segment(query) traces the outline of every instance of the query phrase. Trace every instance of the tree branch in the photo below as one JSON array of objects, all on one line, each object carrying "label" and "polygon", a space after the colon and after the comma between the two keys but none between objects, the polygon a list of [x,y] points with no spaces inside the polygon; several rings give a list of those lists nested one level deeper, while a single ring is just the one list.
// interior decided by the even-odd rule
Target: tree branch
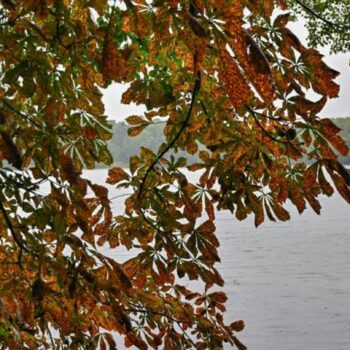
[{"label": "tree branch", "polygon": [[200,89],[201,79],[201,74],[199,71],[196,79],[192,93],[191,101],[189,109],[186,117],[185,120],[180,129],[172,141],[167,145],[163,151],[158,154],[156,158],[151,165],[147,170],[142,180],[138,194],[138,198],[141,198],[145,183],[150,173],[154,168],[155,166],[164,155],[172,148],[179,138],[187,126],[190,119],[196,98],[197,95]]},{"label": "tree branch", "polygon": [[255,111],[254,112],[255,114],[265,118],[266,119],[277,121],[284,121],[286,120],[281,117],[271,117],[265,114]]},{"label": "tree branch", "polygon": [[27,119],[27,120],[35,126],[41,129],[43,128],[37,123],[30,118],[31,117],[18,110],[9,103],[6,99],[2,99],[3,103],[11,110],[15,113],[23,118]]},{"label": "tree branch", "polygon": [[250,112],[259,128],[263,131],[263,133],[267,136],[272,140],[276,142],[281,143],[287,145],[288,145],[291,143],[278,139],[272,135],[265,129],[256,116],[256,112],[250,107],[251,106],[245,105],[246,109]]},{"label": "tree branch", "polygon": [[18,263],[20,266],[21,267],[22,262],[21,262],[23,251],[30,252],[28,248],[23,244],[21,240],[17,235],[15,231],[11,221],[5,209],[1,200],[0,198],[0,209],[4,217],[7,227],[8,227],[15,242],[18,246],[19,247],[18,262]]},{"label": "tree branch", "polygon": [[315,11],[309,6],[300,0],[294,0],[295,2],[301,6],[304,10],[312,15],[318,19],[331,26],[340,28],[341,29],[350,30],[350,26],[342,23],[333,22],[325,18]]}]

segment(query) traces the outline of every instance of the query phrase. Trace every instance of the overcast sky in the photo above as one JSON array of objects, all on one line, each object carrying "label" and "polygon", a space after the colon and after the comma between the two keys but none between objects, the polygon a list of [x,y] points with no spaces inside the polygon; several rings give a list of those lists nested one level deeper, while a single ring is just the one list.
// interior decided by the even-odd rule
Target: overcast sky
[{"label": "overcast sky", "polygon": [[[343,117],[350,116],[350,68],[349,63],[350,57],[350,53],[344,54],[330,55],[327,49],[319,49],[324,55],[325,62],[332,68],[340,72],[337,82],[340,84],[340,93],[339,98],[333,99],[328,102],[323,110],[320,114],[321,117]],[[120,103],[121,95],[126,88],[126,86],[114,84],[104,91],[103,101],[105,105],[106,115],[111,119],[119,121],[124,120],[127,116],[135,114],[142,114],[144,110],[141,106],[131,105],[124,105]],[[297,23],[293,23],[289,25],[293,32],[297,34],[300,39],[305,43],[306,33],[302,20]]]}]

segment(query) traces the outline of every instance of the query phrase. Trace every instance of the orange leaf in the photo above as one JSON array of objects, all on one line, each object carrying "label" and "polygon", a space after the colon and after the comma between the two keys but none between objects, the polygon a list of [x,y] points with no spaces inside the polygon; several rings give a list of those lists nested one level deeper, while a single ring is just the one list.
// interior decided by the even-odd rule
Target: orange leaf
[{"label": "orange leaf", "polygon": [[243,320],[240,320],[236,321],[230,324],[230,328],[234,331],[238,332],[242,331],[245,327],[245,324]]},{"label": "orange leaf", "polygon": [[109,184],[115,184],[121,181],[121,180],[125,180],[129,178],[129,175],[120,167],[115,167],[111,169],[110,169],[108,173],[108,177],[106,182]]},{"label": "orange leaf", "polygon": [[147,121],[141,117],[136,115],[132,115],[132,116],[127,117],[125,121],[129,124],[132,125],[136,125],[143,124]]},{"label": "orange leaf", "polygon": [[215,232],[215,226],[212,221],[209,221],[209,220],[205,222],[198,227],[197,230],[200,233],[205,234],[209,233],[210,234]]},{"label": "orange leaf", "polygon": [[138,126],[134,127],[128,129],[128,135],[132,137],[134,137],[140,134],[148,125],[147,123],[143,124],[142,124]]},{"label": "orange leaf", "polygon": [[214,301],[220,303],[225,303],[227,301],[227,297],[225,293],[223,292],[214,292],[216,293],[209,294],[208,297]]},{"label": "orange leaf", "polygon": [[125,338],[125,346],[128,348],[134,345],[139,349],[142,350],[147,350],[148,348],[146,343],[139,337],[133,333],[131,332],[129,332]]},{"label": "orange leaf", "polygon": [[344,156],[345,156],[349,153],[349,149],[345,141],[337,134],[342,130],[336,126],[330,119],[326,118],[327,119],[322,119],[319,123],[320,127],[321,125],[321,130],[328,140],[332,145],[334,147]]},{"label": "orange leaf", "polygon": [[243,107],[253,95],[241,72],[231,56],[223,46],[220,53],[221,63],[219,69],[219,75],[220,79],[224,84],[231,102],[236,109],[239,109]]}]

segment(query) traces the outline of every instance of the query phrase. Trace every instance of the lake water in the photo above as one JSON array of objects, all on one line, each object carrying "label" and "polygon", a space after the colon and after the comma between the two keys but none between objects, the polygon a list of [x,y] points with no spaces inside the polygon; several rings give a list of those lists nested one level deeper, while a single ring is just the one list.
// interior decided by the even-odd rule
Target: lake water
[{"label": "lake water", "polygon": [[[321,202],[323,209],[320,217],[308,210],[301,216],[291,207],[292,219],[286,223],[265,223],[256,230],[252,219],[240,223],[229,213],[220,211],[217,215],[217,234],[221,244],[219,252],[222,262],[217,267],[226,281],[225,290],[229,298],[226,316],[227,321],[242,319],[246,322],[246,329],[239,335],[239,339],[250,349],[259,350],[293,350],[297,349],[316,350],[350,350],[350,206],[336,194],[330,198],[322,197]],[[90,179],[102,183],[106,177],[107,171],[100,169],[84,172]],[[118,198],[114,203],[116,210],[122,210],[123,198]],[[127,253],[118,253],[117,260],[127,259]],[[115,191],[112,195],[120,193]]]}]

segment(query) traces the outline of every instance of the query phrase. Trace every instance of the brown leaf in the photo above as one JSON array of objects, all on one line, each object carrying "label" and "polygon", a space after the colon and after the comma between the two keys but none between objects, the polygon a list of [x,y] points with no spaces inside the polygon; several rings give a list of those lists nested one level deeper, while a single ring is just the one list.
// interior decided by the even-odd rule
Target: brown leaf
[{"label": "brown leaf", "polygon": [[129,175],[120,167],[115,167],[111,169],[110,169],[108,173],[108,177],[106,181],[109,184],[115,184],[123,180],[125,180],[129,178]]},{"label": "brown leaf", "polygon": [[227,297],[225,293],[223,292],[214,292],[216,293],[209,294],[208,297],[214,301],[220,303],[225,303],[227,301]]},{"label": "brown leaf", "polygon": [[125,346],[128,348],[132,346],[133,345],[137,347],[138,349],[142,350],[146,350],[148,349],[147,345],[140,337],[135,334],[131,332],[128,332],[125,338]]},{"label": "brown leaf", "polygon": [[211,234],[215,232],[215,226],[212,221],[209,220],[200,225],[197,229],[198,232],[204,234]]},{"label": "brown leaf", "polygon": [[144,124],[146,123],[146,120],[145,119],[141,117],[136,115],[132,115],[132,116],[127,117],[125,121],[129,124],[131,125],[135,125]]},{"label": "brown leaf", "polygon": [[0,138],[0,144],[2,156],[11,164],[18,169],[21,169],[23,163],[21,154],[18,148],[9,134],[5,132],[0,132],[1,137]]},{"label": "brown leaf", "polygon": [[104,337],[108,344],[110,348],[110,350],[117,350],[116,342],[114,341],[113,336],[109,333],[105,333]]},{"label": "brown leaf", "polygon": [[345,141],[337,134],[342,130],[336,126],[330,119],[326,118],[321,120],[320,119],[319,125],[321,126],[321,130],[328,140],[332,145],[341,155],[346,156],[347,156],[349,152],[349,149]]},{"label": "brown leaf", "polygon": [[246,41],[247,49],[250,60],[250,61],[254,67],[257,73],[266,74],[270,75],[271,74],[271,70],[268,62],[265,56],[262,52],[259,47],[251,36],[247,34],[246,37]]},{"label": "brown leaf", "polygon": [[219,68],[219,74],[220,80],[224,83],[231,102],[236,109],[242,108],[249,100],[253,95],[252,91],[250,89],[237,65],[233,59],[224,47],[222,47],[220,55],[221,61]]},{"label": "brown leaf", "polygon": [[134,127],[128,129],[128,135],[132,137],[138,136],[149,124],[145,123],[138,126]]},{"label": "brown leaf", "polygon": [[230,327],[233,331],[238,332],[242,331],[245,327],[245,322],[242,320],[238,320],[240,321],[236,321],[230,324]]},{"label": "brown leaf", "polygon": [[274,27],[283,28],[287,25],[288,22],[290,17],[290,13],[285,13],[285,14],[278,15],[274,21]]},{"label": "brown leaf", "polygon": [[60,165],[65,177],[66,177],[69,182],[73,184],[78,182],[80,178],[81,173],[82,172],[77,169],[76,168],[72,159],[72,158],[62,152],[59,155],[59,159]]}]

